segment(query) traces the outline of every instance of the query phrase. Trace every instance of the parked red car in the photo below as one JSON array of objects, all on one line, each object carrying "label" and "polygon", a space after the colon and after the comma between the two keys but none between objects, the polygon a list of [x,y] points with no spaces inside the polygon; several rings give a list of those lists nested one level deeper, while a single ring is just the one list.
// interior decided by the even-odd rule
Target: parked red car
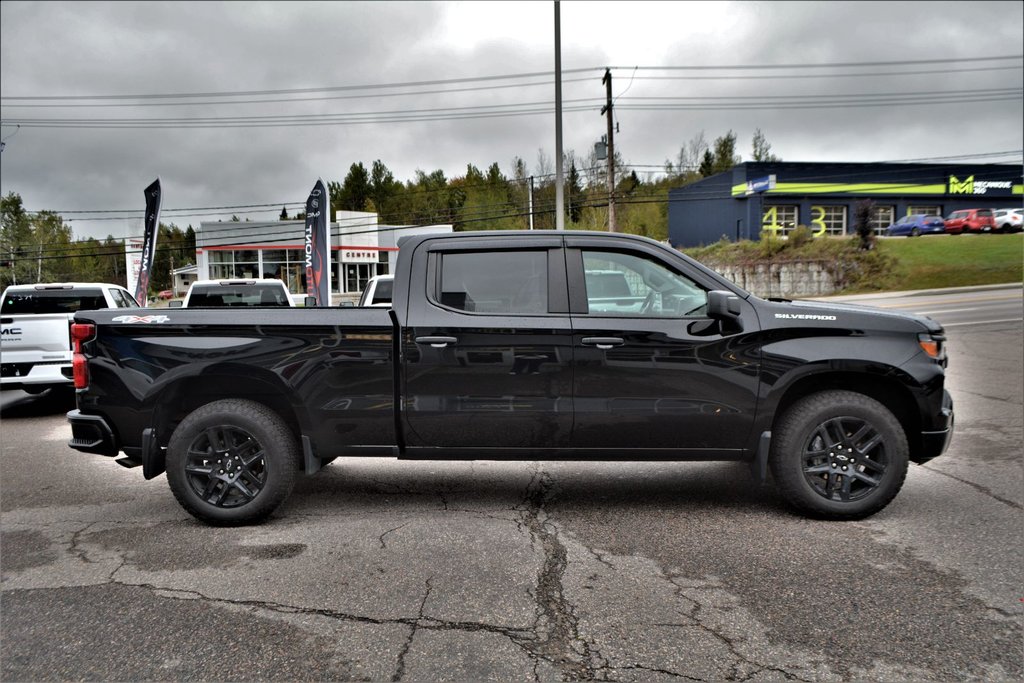
[{"label": "parked red car", "polygon": [[168,300],[174,297],[174,292],[171,290],[162,290],[157,296],[158,299],[164,300]]},{"label": "parked red car", "polygon": [[961,234],[965,232],[980,233],[993,233],[996,227],[992,209],[966,209],[952,212],[945,220],[945,231],[949,234]]}]

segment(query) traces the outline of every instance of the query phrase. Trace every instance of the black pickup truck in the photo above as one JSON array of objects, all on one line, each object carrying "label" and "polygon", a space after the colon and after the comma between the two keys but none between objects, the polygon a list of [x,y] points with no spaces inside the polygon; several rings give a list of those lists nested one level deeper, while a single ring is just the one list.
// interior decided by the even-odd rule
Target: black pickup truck
[{"label": "black pickup truck", "polygon": [[806,514],[833,519],[860,519],[886,506],[900,490],[910,462],[922,463],[945,452],[953,431],[953,402],[944,387],[944,330],[927,318],[861,307],[756,298],[690,258],[650,239],[602,233],[533,231],[461,233],[415,237],[402,242],[392,308],[160,309],[79,312],[73,328],[78,409],[69,413],[75,450],[111,456],[123,453],[122,465],[141,465],[147,480],[166,471],[172,492],[187,511],[210,524],[243,524],[266,518],[286,499],[300,471],[310,475],[338,456],[389,456],[413,459],[729,460],[749,462],[755,479],[765,480],[769,466],[781,495]]}]

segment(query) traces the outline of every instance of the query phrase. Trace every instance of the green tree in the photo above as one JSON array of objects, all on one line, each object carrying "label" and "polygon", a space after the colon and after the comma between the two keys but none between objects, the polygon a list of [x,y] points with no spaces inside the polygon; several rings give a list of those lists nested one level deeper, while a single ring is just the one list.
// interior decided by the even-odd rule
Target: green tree
[{"label": "green tree", "polygon": [[736,135],[731,129],[728,133],[716,139],[714,146],[714,154],[713,173],[716,174],[730,170],[735,166],[741,162],[741,157],[736,154]]},{"label": "green tree", "polygon": [[581,182],[581,178],[574,159],[572,159],[569,165],[569,169],[566,180],[566,189],[568,208],[568,214],[570,222],[575,224],[580,222],[585,199],[584,192]]},{"label": "green tree", "polygon": [[378,159],[373,162],[370,174],[369,187],[369,193],[374,209],[384,223],[401,222],[401,217],[396,214],[397,199],[404,189],[402,184],[394,178],[393,174],[382,161]]},{"label": "green tree", "polygon": [[874,207],[874,202],[869,199],[864,199],[857,202],[854,207],[854,227],[859,239],[859,245],[861,250],[871,250],[874,246],[874,231],[871,224]]},{"label": "green tree", "polygon": [[781,158],[771,152],[771,144],[767,142],[766,138],[760,128],[757,128],[754,133],[752,143],[752,160],[758,162],[774,162],[781,161]]},{"label": "green tree", "polygon": [[10,284],[14,284],[31,282],[31,265],[25,259],[32,243],[32,226],[20,195],[10,192],[0,200],[0,259],[4,267],[0,269],[0,283],[5,287]]},{"label": "green tree", "polygon": [[334,204],[334,196],[331,204],[332,210],[365,211],[367,200],[371,198],[371,191],[369,174],[362,162],[352,164],[341,186],[337,199],[338,203]]},{"label": "green tree", "polygon": [[705,149],[700,165],[699,170],[700,176],[705,178],[715,174],[715,158],[710,149]]}]

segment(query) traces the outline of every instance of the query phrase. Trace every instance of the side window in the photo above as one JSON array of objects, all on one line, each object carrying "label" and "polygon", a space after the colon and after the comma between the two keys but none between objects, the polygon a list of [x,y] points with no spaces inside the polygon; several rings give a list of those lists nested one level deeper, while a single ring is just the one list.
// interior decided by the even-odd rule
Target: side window
[{"label": "side window", "polygon": [[135,308],[139,307],[132,296],[126,292],[118,289],[112,289],[110,292],[114,299],[117,307],[130,308]]},{"label": "side window", "polygon": [[436,298],[444,306],[467,312],[503,314],[540,315],[548,313],[547,250],[530,250],[526,251],[447,252],[441,254],[440,265],[441,270],[440,289]]},{"label": "side window", "polygon": [[689,278],[670,269],[657,260],[643,256],[618,252],[589,250],[584,250],[583,255],[589,314],[607,316],[656,317],[683,317],[705,315],[708,293]]}]

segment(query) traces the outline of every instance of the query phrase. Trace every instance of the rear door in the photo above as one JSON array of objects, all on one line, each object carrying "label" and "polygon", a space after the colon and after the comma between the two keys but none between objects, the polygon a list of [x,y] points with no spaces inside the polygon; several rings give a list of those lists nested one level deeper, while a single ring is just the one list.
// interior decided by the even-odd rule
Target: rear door
[{"label": "rear door", "polygon": [[403,330],[404,414],[408,447],[493,449],[535,449],[567,446],[572,426],[572,334],[569,323],[562,238],[553,236],[527,237],[510,233],[509,237],[448,238],[425,242],[414,252],[407,327]]},{"label": "rear door", "polygon": [[[739,454],[749,435],[755,414],[760,356],[756,315],[743,300],[745,331],[723,333],[718,323],[706,316],[707,292],[718,284],[656,245],[623,245],[621,240],[596,237],[566,237],[566,256],[573,328],[575,425],[570,443],[580,449],[598,449],[613,457],[624,449],[659,449],[666,458],[686,458],[688,451],[705,456],[711,453],[727,458]],[[610,273],[617,273],[620,284],[616,291],[609,291]]]}]

